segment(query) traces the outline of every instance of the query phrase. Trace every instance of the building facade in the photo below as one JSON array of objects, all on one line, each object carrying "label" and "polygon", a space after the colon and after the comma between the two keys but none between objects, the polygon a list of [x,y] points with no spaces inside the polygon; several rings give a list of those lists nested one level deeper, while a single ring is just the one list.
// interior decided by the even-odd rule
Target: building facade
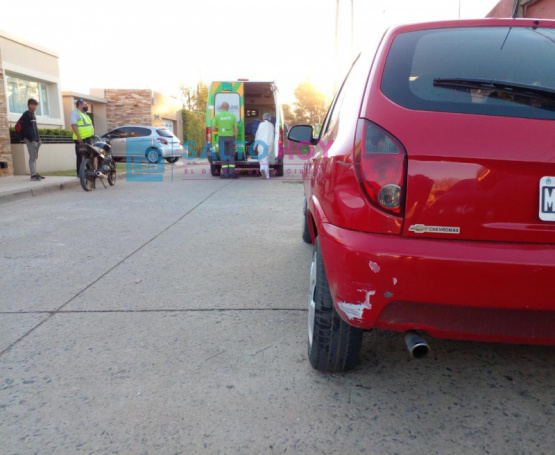
[{"label": "building facade", "polygon": [[106,122],[108,131],[121,126],[130,125],[155,126],[165,127],[171,131],[183,142],[182,107],[177,98],[149,90],[121,89],[107,89],[101,90],[95,89],[90,92],[98,97],[106,100]]},{"label": "building facade", "polygon": [[2,60],[4,72],[4,82],[6,93],[8,113],[8,120],[11,127],[15,124],[23,112],[27,111],[27,99],[32,98],[38,99],[39,103],[36,113],[38,123],[40,128],[63,128],[63,114],[62,99],[59,84],[60,75],[59,70],[58,54],[55,52],[5,32],[0,32],[0,48],[2,52]]},{"label": "building facade", "polygon": [[[28,174],[28,153],[24,144],[11,144],[9,130],[27,109],[27,99],[34,98],[40,102],[36,112],[38,127],[53,129],[71,129],[69,118],[77,100],[83,98],[89,105],[89,113],[97,135],[101,135],[117,127],[128,125],[157,126],[164,127],[170,130],[183,142],[182,107],[177,98],[148,90],[122,89],[92,89],[89,94],[73,92],[61,92],[58,56],[56,52],[30,42],[0,30],[0,177]],[[52,147],[48,161],[41,162],[42,171],[71,169],[75,160],[72,144],[46,145],[41,150]]]},{"label": "building facade", "polygon": [[4,31],[0,31],[0,163],[0,176],[10,176],[14,174],[14,158],[9,135],[9,127],[14,126],[21,115],[27,108],[27,100],[32,97],[40,101],[36,114],[39,128],[62,128],[64,124],[62,100],[59,84],[59,69],[58,54],[51,50],[27,41]]},{"label": "building facade", "polygon": [[0,48],[0,177],[12,176],[14,174],[13,165],[13,159],[10,142],[9,125],[8,118],[7,101],[5,89],[5,79],[2,62],[2,52]]},{"label": "building facade", "polygon": [[[555,0],[520,0],[517,17],[528,18],[532,18],[555,19]],[[516,4],[516,0],[500,0],[498,4],[488,13],[487,17],[512,17]]]}]

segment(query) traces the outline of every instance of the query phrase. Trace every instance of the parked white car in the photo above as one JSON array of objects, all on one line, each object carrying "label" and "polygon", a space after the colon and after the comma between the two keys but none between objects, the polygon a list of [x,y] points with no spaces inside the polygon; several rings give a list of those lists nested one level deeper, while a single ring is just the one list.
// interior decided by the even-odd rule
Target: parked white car
[{"label": "parked white car", "polygon": [[111,140],[113,157],[117,161],[124,161],[128,158],[145,156],[150,163],[158,163],[163,157],[170,163],[176,162],[183,155],[183,147],[178,138],[169,130],[163,127],[155,127],[135,126],[131,125],[117,128],[103,135],[102,138],[108,138]]}]

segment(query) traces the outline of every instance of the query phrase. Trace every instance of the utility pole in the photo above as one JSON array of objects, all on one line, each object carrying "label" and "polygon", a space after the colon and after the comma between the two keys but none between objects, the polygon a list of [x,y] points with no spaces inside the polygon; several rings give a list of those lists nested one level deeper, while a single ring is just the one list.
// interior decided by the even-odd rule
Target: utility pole
[{"label": "utility pole", "polygon": [[[333,89],[334,95],[337,93],[338,86],[339,70],[339,26],[340,4],[340,0],[336,0],[335,30],[335,36],[334,69],[334,85]],[[348,58],[352,61],[354,58],[354,0],[350,0],[350,41],[349,46],[350,46]]]},{"label": "utility pole", "polygon": [[338,80],[337,82],[338,77],[339,55],[338,31],[339,25],[339,1],[341,0],[336,0],[336,6],[335,29],[335,41],[334,64],[334,79],[333,94],[335,95],[337,92]]},{"label": "utility pole", "polygon": [[513,11],[512,18],[518,18],[520,15],[520,0],[515,0],[514,3],[514,7]]},{"label": "utility pole", "polygon": [[350,35],[350,60],[352,61],[354,58],[354,0],[350,0],[351,14]]}]

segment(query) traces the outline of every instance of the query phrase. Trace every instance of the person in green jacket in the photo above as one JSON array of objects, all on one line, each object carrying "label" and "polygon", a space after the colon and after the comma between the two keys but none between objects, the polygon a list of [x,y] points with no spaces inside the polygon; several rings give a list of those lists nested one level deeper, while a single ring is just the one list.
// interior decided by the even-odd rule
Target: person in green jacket
[{"label": "person in green jacket", "polygon": [[221,111],[215,115],[212,124],[212,129],[213,133],[217,133],[219,137],[219,151],[222,164],[222,169],[221,178],[238,178],[235,169],[235,142],[238,133],[237,120],[234,114],[229,112],[229,103],[223,102],[221,106]]}]

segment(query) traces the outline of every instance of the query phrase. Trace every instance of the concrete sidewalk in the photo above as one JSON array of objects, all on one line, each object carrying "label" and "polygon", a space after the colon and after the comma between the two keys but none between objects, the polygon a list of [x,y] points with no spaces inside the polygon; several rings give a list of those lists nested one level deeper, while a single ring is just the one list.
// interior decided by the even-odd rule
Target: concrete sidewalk
[{"label": "concrete sidewalk", "polygon": [[[34,197],[80,185],[78,177],[58,176],[45,176],[45,179],[38,181],[30,180],[30,175],[19,175],[17,176],[0,178],[0,205],[22,199]],[[183,162],[180,161],[173,165],[165,163],[165,170],[171,169],[174,166],[184,166],[192,164],[198,165],[209,161],[205,160],[194,159],[194,160]],[[126,170],[117,171],[117,178],[125,178],[126,174]]]},{"label": "concrete sidewalk", "polygon": [[[45,176],[45,180],[37,181],[30,180],[30,175],[18,176],[0,178],[0,205],[22,199],[34,197],[80,185],[78,177],[54,176]],[[208,159],[195,158],[190,160],[181,160],[174,164],[164,163],[165,171],[168,172],[173,168],[178,170],[195,165],[209,165]],[[126,178],[126,170],[116,172],[118,178]]]},{"label": "concrete sidewalk", "polygon": [[78,177],[56,176],[46,176],[44,180],[38,181],[30,180],[30,176],[14,176],[8,177],[0,178],[0,205],[29,197],[34,197],[53,192],[63,190],[67,188],[80,185]]}]

